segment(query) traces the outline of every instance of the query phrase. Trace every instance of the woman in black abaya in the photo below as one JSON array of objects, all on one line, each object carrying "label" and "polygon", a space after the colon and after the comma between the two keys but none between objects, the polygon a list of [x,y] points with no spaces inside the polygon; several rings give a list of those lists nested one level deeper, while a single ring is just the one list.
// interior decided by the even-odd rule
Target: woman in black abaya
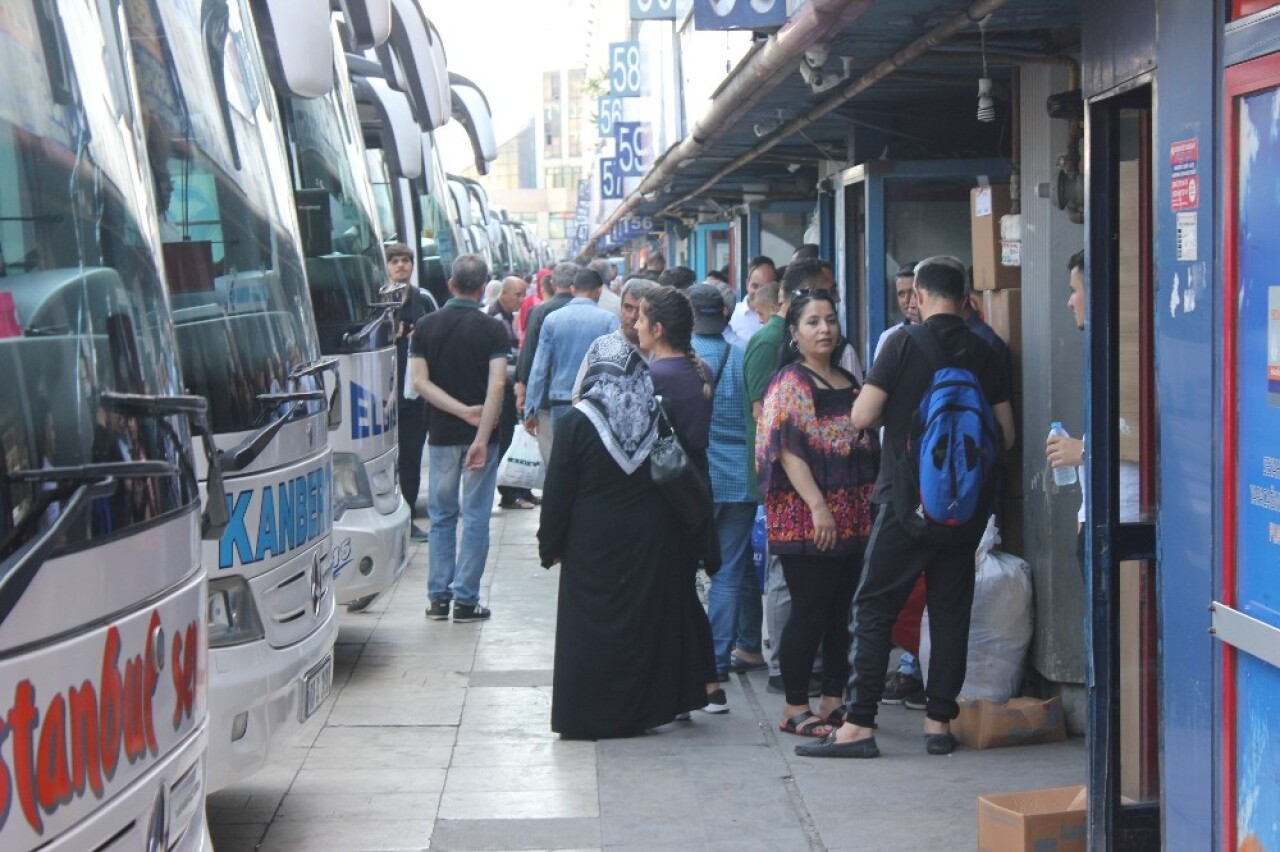
[{"label": "woman in black abaya", "polygon": [[551,728],[565,737],[589,739],[634,736],[706,704],[704,663],[696,648],[664,628],[664,614],[682,606],[681,524],[651,479],[647,456],[657,436],[657,406],[648,370],[641,356],[621,337],[612,335],[593,344],[579,402],[558,423],[545,482],[538,540],[542,565],[561,567],[557,623]]}]

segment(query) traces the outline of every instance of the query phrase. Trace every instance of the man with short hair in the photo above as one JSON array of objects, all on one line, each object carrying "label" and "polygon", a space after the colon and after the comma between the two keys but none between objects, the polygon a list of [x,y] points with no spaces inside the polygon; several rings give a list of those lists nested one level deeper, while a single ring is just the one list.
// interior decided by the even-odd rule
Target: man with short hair
[{"label": "man with short hair", "polygon": [[682,290],[686,290],[696,282],[696,273],[690,268],[683,266],[668,267],[659,275],[657,280],[660,285],[667,286]]},{"label": "man with short hair", "polygon": [[[726,321],[737,301],[737,294],[732,285],[727,281],[709,274],[704,284],[715,288],[720,294],[727,308]],[[745,352],[748,341],[738,336],[726,322],[721,336],[732,345]]]},{"label": "man with short hair", "polygon": [[894,278],[894,289],[899,311],[904,316],[902,320],[886,329],[879,337],[873,353],[873,361],[878,358],[887,341],[898,331],[909,325],[920,321],[920,312],[915,298],[914,281],[916,264],[912,262],[901,265]]},{"label": "man with short hair", "polygon": [[601,289],[599,299],[597,303],[599,307],[614,314],[621,320],[621,300],[619,295],[613,291],[609,285],[612,280],[614,266],[606,261],[596,259],[588,264],[588,268],[594,270],[601,278],[605,285]]},{"label": "man with short hair", "polygon": [[708,596],[708,617],[711,625],[717,675],[724,680],[731,669],[742,671],[764,667],[761,651],[762,602],[758,582],[750,562],[750,539],[757,505],[747,491],[746,432],[742,369],[744,353],[724,339],[730,303],[726,303],[718,289],[707,283],[691,287],[688,294],[694,311],[693,350],[710,367],[714,378],[708,459],[714,506],[714,520],[722,561],[720,569],[713,575]]},{"label": "man with short hair", "polygon": [[[638,333],[635,326],[639,313],[640,302],[647,293],[660,287],[657,283],[644,278],[631,278],[624,285],[621,296],[622,314],[619,329],[603,337],[618,336],[638,352],[647,361],[649,356],[648,352],[640,348]],[[572,396],[575,403],[580,397],[580,390],[591,360],[591,351],[603,338],[597,338],[589,348],[587,354],[583,359],[574,382]]]},{"label": "man with short hair", "polygon": [[806,243],[796,248],[791,259],[792,263],[802,260],[820,259],[820,249],[819,245],[811,243]]},{"label": "man with short hair", "polygon": [[[506,453],[512,441],[518,420],[514,389],[515,358],[519,345],[518,337],[514,329],[514,319],[528,285],[524,278],[509,276],[503,280],[499,295],[487,309],[487,313],[502,322],[511,345],[507,360],[502,409],[498,426],[500,458]],[[531,509],[540,503],[530,489],[498,485],[499,507],[506,509]]]},{"label": "man with short hair", "polygon": [[[588,348],[597,337],[608,334],[619,328],[619,318],[597,305],[604,281],[596,271],[584,268],[578,272],[571,286],[572,298],[568,304],[547,316],[541,325],[537,351],[530,371],[524,415],[526,431],[538,438],[544,461],[548,463],[556,425],[572,405],[574,382]],[[544,424],[537,415],[544,407],[551,415]]]},{"label": "man with short hair", "polygon": [[751,259],[748,265],[746,280],[746,293],[735,307],[729,323],[730,327],[740,339],[749,341],[762,325],[761,319],[753,304],[754,297],[760,286],[767,282],[779,280],[777,270],[772,258],[761,255]]},{"label": "man with short hair", "polygon": [[973,556],[989,512],[978,510],[957,543],[940,544],[913,536],[900,521],[894,507],[894,471],[907,448],[917,410],[940,366],[968,369],[975,376],[1001,430],[1003,450],[1011,447],[1015,436],[1009,389],[993,351],[967,327],[961,315],[966,289],[966,269],[961,262],[948,256],[924,259],[916,268],[915,286],[924,328],[947,358],[947,364],[935,364],[910,334],[894,335],[876,361],[851,410],[851,420],[856,428],[869,429],[885,424],[882,468],[871,499],[879,505],[852,610],[853,670],[847,691],[842,725],[819,744],[796,746],[798,756],[868,758],[880,755],[874,739],[875,720],[888,666],[892,627],[919,575],[926,576],[932,654],[926,692],[925,746],[929,755],[949,755],[956,745],[949,726],[958,713],[956,699],[964,681],[974,583]]},{"label": "man with short hair", "polygon": [[645,278],[656,282],[667,267],[664,255],[660,252],[655,251],[647,256],[645,260],[643,270],[638,277]]},{"label": "man with short hair", "polygon": [[[569,262],[563,262],[556,265],[551,272],[551,280],[554,288],[553,294],[530,312],[520,352],[517,361],[515,394],[517,410],[523,420],[527,402],[526,393],[530,375],[539,344],[541,328],[548,316],[569,304],[573,297],[571,290],[575,277],[580,270],[579,265]],[[547,437],[545,441],[540,438],[539,443],[545,461],[549,456],[550,447],[549,438],[551,433],[550,410],[543,405],[541,400],[534,399],[540,422]]]},{"label": "man with short hair", "polygon": [[[447,620],[452,605],[453,620],[458,623],[487,620],[491,611],[479,603],[480,584],[489,548],[489,518],[493,504],[499,459],[495,429],[500,414],[510,340],[501,323],[485,314],[478,303],[488,277],[487,265],[481,257],[469,253],[455,259],[449,286],[453,297],[439,310],[421,319],[415,327],[411,345],[412,386],[427,403],[429,431],[429,504],[430,527],[427,619]],[[463,527],[460,541],[458,535],[459,518]]]},{"label": "man with short hair", "polygon": [[416,394],[411,398],[405,393],[412,390],[409,384],[409,342],[418,319],[438,309],[435,301],[429,292],[411,284],[415,258],[412,251],[405,243],[394,242],[384,248],[389,280],[381,289],[381,294],[399,299],[400,305],[395,311],[396,335],[395,340],[397,363],[396,369],[398,440],[398,474],[402,494],[411,512],[410,538],[416,542],[426,542],[430,536],[415,521],[420,516],[416,506],[421,484],[422,455],[427,436],[427,418],[425,404]]}]

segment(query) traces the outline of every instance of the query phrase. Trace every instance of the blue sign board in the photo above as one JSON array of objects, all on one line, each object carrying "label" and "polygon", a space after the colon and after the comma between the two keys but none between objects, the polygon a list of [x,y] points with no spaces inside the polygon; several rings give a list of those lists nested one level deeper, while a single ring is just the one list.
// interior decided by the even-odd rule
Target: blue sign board
[{"label": "blue sign board", "polygon": [[641,43],[637,41],[611,43],[609,47],[609,71],[610,95],[617,97],[639,97],[644,95],[644,53]]},{"label": "blue sign board", "polygon": [[694,0],[694,23],[697,30],[767,30],[779,28],[787,21],[787,0]]},{"label": "blue sign board", "polygon": [[616,124],[622,120],[623,114],[623,100],[619,97],[604,96],[597,99],[597,129],[599,138],[611,138],[614,134]]},{"label": "blue sign board", "polygon": [[602,198],[606,200],[622,199],[624,195],[623,186],[623,178],[618,169],[617,159],[613,158],[600,158],[600,178]]},{"label": "blue sign board", "polygon": [[615,157],[620,175],[627,177],[642,177],[652,165],[652,134],[649,122],[617,122],[615,126],[617,147]]},{"label": "blue sign board", "polygon": [[630,15],[633,20],[677,20],[677,0],[630,0]]}]

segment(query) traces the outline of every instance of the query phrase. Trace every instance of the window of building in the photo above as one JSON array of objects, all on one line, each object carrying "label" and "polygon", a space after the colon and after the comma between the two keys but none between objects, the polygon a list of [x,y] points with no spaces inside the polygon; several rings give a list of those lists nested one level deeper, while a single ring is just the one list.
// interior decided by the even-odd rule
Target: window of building
[{"label": "window of building", "polygon": [[581,175],[581,168],[572,166],[561,166],[559,167],[550,167],[545,170],[545,188],[576,189]]},{"label": "window of building", "polygon": [[545,103],[544,108],[544,158],[558,158],[562,157],[561,115],[559,103]]}]

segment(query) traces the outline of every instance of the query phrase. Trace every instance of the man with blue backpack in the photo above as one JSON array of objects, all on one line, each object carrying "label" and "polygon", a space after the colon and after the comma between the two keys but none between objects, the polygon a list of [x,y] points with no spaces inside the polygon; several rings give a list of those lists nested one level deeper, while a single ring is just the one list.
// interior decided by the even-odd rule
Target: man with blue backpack
[{"label": "man with blue backpack", "polygon": [[1009,383],[993,350],[967,327],[961,312],[966,295],[966,267],[954,257],[931,257],[916,265],[914,284],[922,320],[886,342],[850,412],[854,425],[863,429],[885,427],[881,470],[872,498],[878,509],[851,615],[852,673],[845,697],[843,725],[822,741],[795,747],[800,756],[862,758],[880,756],[874,737],[875,719],[889,661],[892,627],[918,576],[925,574],[932,649],[926,693],[925,747],[929,754],[950,754],[956,745],[949,724],[958,714],[957,698],[964,681],[975,572],[974,553],[991,511],[996,461],[1015,442]]}]

